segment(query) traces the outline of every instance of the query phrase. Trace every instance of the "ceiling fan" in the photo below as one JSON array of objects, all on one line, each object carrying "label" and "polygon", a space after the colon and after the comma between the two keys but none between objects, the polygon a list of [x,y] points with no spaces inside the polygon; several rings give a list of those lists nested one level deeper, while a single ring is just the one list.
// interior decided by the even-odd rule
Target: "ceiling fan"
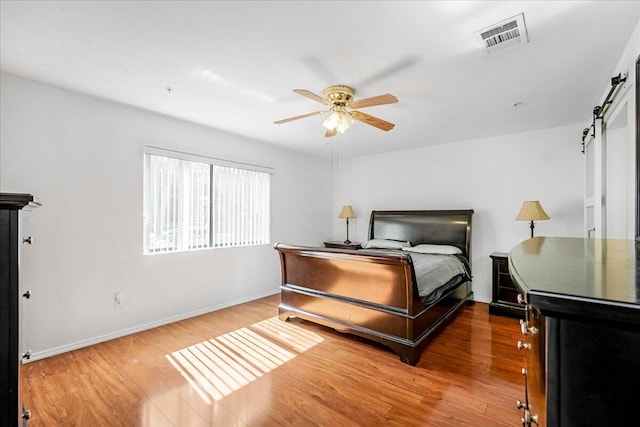
[{"label": "ceiling fan", "polygon": [[275,121],[274,124],[281,124],[326,113],[330,113],[327,119],[323,122],[323,126],[327,129],[325,133],[325,137],[334,137],[338,132],[342,133],[352,125],[355,120],[368,124],[384,131],[388,131],[394,128],[395,124],[361,112],[355,109],[387,104],[397,103],[398,99],[394,95],[388,94],[357,100],[352,100],[355,92],[351,87],[340,85],[327,87],[323,92],[323,97],[307,90],[301,89],[295,89],[294,92],[326,105],[330,109],[323,111],[318,111]]}]

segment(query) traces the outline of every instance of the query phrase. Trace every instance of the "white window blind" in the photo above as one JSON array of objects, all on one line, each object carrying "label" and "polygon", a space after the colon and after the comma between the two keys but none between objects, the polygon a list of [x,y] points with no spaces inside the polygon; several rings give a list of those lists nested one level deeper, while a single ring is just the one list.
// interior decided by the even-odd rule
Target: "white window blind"
[{"label": "white window blind", "polygon": [[145,252],[150,251],[154,252],[175,251],[178,247],[178,207],[179,203],[178,196],[179,160],[164,157],[152,156],[146,156],[146,184],[145,199],[146,203],[145,223],[147,230],[145,234],[147,238]]},{"label": "white window blind", "polygon": [[215,231],[213,235],[213,245],[217,247],[262,244],[269,242],[269,200],[270,174],[227,167],[213,166],[214,193],[213,214],[213,220]]},{"label": "white window blind", "polygon": [[144,253],[153,253],[192,250],[213,247],[226,247],[268,244],[270,239],[270,173],[219,165],[146,153],[145,158],[144,211]]},{"label": "white window blind", "polygon": [[183,203],[185,220],[182,247],[188,249],[194,249],[210,247],[211,217],[210,197],[211,185],[211,165],[187,161],[180,161],[184,169],[183,174],[184,178],[183,191],[185,195]]}]

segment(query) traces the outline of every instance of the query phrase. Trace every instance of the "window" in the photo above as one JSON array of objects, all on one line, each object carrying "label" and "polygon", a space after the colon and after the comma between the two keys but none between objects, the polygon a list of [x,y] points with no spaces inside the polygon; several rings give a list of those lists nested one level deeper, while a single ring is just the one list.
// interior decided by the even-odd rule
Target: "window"
[{"label": "window", "polygon": [[144,254],[192,250],[204,248],[242,246],[268,244],[270,239],[270,173],[212,163],[214,159],[189,155],[175,155],[156,154],[157,149],[144,155]]}]

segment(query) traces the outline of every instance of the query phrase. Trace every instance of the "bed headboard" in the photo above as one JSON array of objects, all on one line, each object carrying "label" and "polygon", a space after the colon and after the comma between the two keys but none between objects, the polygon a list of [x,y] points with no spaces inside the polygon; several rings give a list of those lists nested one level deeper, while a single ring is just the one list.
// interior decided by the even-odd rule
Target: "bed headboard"
[{"label": "bed headboard", "polygon": [[453,245],[461,249],[469,261],[471,261],[471,229],[473,210],[410,210],[388,211],[372,211],[369,226],[369,239],[390,239],[404,241],[409,241],[414,245],[422,243]]}]

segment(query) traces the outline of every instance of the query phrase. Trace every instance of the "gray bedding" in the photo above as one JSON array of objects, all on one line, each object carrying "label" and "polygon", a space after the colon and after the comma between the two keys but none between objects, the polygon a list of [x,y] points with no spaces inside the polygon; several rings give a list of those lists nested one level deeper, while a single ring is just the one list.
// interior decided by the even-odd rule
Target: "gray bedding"
[{"label": "gray bedding", "polygon": [[[414,268],[419,296],[426,305],[440,298],[440,296],[465,279],[470,280],[470,270],[466,261],[463,256],[452,255],[426,254],[411,252],[410,254]],[[401,250],[379,249],[362,249],[362,251],[390,254],[408,254]]]},{"label": "gray bedding", "polygon": [[447,284],[450,280],[459,275],[467,275],[467,270],[464,263],[461,258],[454,255],[439,255],[429,254],[411,253],[411,257],[413,262],[419,295],[424,298],[443,285]]}]

